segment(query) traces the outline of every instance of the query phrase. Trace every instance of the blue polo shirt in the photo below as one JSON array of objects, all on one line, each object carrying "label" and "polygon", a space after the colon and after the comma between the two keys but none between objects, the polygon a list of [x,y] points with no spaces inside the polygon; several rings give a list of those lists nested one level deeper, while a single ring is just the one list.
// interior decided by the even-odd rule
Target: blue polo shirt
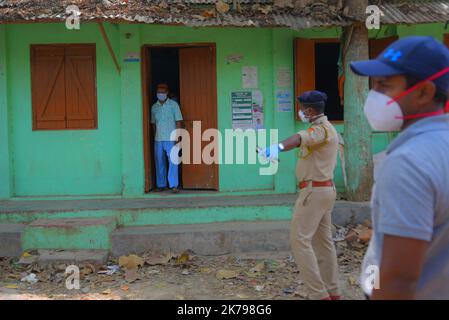
[{"label": "blue polo shirt", "polygon": [[422,240],[430,242],[417,288],[417,299],[449,299],[449,146],[449,115],[441,115],[423,119],[415,123],[400,133],[387,149],[387,156],[377,172],[371,201],[373,229],[373,235],[362,265],[361,284],[366,294],[371,295],[371,289],[365,284],[369,278],[368,266],[373,265],[380,268],[382,252],[383,238],[385,234]]},{"label": "blue polo shirt", "polygon": [[173,100],[168,98],[163,105],[158,101],[152,106],[151,111],[151,123],[156,125],[155,141],[170,141],[170,135],[172,131],[176,129],[176,121],[180,121],[183,120],[179,105]]}]

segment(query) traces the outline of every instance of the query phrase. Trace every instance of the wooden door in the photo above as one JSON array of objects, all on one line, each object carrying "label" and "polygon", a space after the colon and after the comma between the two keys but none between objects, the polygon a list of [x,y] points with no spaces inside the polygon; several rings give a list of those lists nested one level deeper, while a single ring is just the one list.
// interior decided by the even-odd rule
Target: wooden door
[{"label": "wooden door", "polygon": [[296,120],[300,120],[298,114],[299,108],[299,104],[296,97],[300,96],[303,92],[313,90],[315,89],[315,41],[310,39],[296,38],[295,41],[294,51],[295,61],[294,60],[295,68],[295,112]]},{"label": "wooden door", "polygon": [[145,179],[145,192],[149,192],[151,189],[156,187],[155,182],[154,150],[154,146],[153,131],[150,122],[150,111],[152,106],[151,101],[152,94],[151,89],[152,80],[150,75],[151,73],[151,50],[144,46],[141,51],[142,61],[142,87],[143,109],[143,131],[144,153]]},{"label": "wooden door", "polygon": [[[182,184],[184,189],[218,189],[218,166],[216,163],[210,164],[206,164],[201,160],[201,164],[193,164],[194,155],[193,154],[194,148],[193,121],[201,121],[201,134],[206,130],[210,128],[217,128],[216,82],[215,61],[215,47],[191,47],[189,48],[180,48],[179,53],[180,98],[180,105],[184,121],[184,126],[190,135],[190,164],[182,164]],[[201,142],[201,151],[202,149],[211,142]],[[199,136],[194,139],[201,139]]]}]

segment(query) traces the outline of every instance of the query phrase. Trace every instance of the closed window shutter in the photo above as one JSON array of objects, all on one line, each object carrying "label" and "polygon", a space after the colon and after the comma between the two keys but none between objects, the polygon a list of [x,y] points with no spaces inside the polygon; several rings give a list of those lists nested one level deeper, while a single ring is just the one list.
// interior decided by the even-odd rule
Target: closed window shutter
[{"label": "closed window shutter", "polygon": [[64,48],[55,46],[37,46],[32,48],[31,54],[32,90],[33,116],[33,125],[34,129],[64,129],[66,125],[65,118],[65,99],[64,70]]},{"label": "closed window shutter", "polygon": [[77,45],[32,45],[31,52],[33,126],[34,130],[89,129],[95,129],[97,124],[96,84],[95,45]]},{"label": "closed window shutter", "polygon": [[65,67],[66,73],[65,77],[66,91],[66,110],[67,128],[88,129],[96,127],[96,117],[97,113],[95,79],[95,46],[80,46],[66,47],[65,52]]}]

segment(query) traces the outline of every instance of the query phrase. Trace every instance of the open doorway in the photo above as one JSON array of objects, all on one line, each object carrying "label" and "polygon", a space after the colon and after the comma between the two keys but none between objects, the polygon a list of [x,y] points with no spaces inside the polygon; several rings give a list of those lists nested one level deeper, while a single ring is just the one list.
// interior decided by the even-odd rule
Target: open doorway
[{"label": "open doorway", "polygon": [[[217,128],[216,83],[215,58],[215,44],[187,44],[171,45],[144,46],[142,50],[142,72],[144,144],[145,176],[145,192],[151,192],[156,186],[155,182],[154,139],[150,124],[151,120],[151,107],[157,101],[156,94],[156,88],[159,83],[166,83],[169,87],[169,98],[174,100],[179,104],[183,118],[182,127],[190,133],[190,154],[192,159],[193,143],[193,121],[201,121],[201,133],[210,128]],[[179,184],[182,189],[203,190],[218,190],[218,164],[193,163],[182,163],[179,167]],[[202,142],[200,146],[204,147],[207,143]]]},{"label": "open doorway", "polygon": [[[295,97],[300,96],[304,91],[317,90],[325,92],[328,97],[325,112],[329,120],[334,121],[344,121],[344,109],[341,97],[342,92],[339,86],[341,79],[339,73],[340,44],[339,39],[314,39],[296,38],[294,47],[295,65]],[[295,104],[296,110],[296,116],[299,108],[297,99]],[[296,120],[300,120],[297,115]]]},{"label": "open doorway", "polygon": [[325,113],[330,121],[339,121],[343,120],[344,110],[340,98],[338,84],[338,62],[340,51],[340,44],[336,42],[315,43],[315,89],[326,93],[328,97]]},{"label": "open doorway", "polygon": [[156,94],[156,88],[159,83],[163,83],[167,84],[170,90],[169,98],[174,100],[180,104],[179,95],[179,48],[169,48],[154,48],[150,50],[150,66],[152,66],[150,70],[151,88],[150,87],[151,97],[151,105],[157,101]]}]

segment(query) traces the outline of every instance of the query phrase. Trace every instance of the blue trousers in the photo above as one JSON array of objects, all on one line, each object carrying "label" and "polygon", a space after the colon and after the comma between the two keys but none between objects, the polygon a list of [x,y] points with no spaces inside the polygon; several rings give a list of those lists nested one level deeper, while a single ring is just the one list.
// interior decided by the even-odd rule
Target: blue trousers
[{"label": "blue trousers", "polygon": [[178,173],[178,165],[173,163],[170,159],[170,152],[175,143],[174,141],[155,141],[154,144],[155,164],[156,172],[156,183],[158,188],[163,188],[167,187],[167,161],[168,163],[168,178],[169,188],[177,188],[179,184]]}]

